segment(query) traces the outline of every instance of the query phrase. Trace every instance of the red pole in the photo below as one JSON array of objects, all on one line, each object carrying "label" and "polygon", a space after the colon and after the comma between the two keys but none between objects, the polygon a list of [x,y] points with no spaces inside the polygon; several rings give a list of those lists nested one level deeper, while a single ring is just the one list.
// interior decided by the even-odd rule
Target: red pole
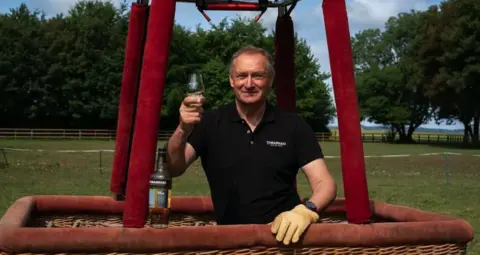
[{"label": "red pole", "polygon": [[116,141],[110,187],[111,192],[115,194],[119,199],[125,195],[126,177],[128,170],[129,151],[131,147],[131,141],[133,134],[133,126],[135,115],[135,110],[138,86],[141,67],[141,62],[143,51],[145,30],[148,16],[148,5],[141,5],[133,2],[131,10],[125,54],[122,84],[120,93],[118,119],[116,134]]},{"label": "red pole", "polygon": [[[274,66],[276,75],[274,80],[277,103],[278,107],[287,111],[292,112],[296,112],[296,88],[295,55],[295,44],[293,20],[290,15],[284,15],[285,11],[279,8],[279,14],[277,17],[275,32],[276,30],[275,45],[275,62]],[[296,180],[294,184],[296,188]]]},{"label": "red pole", "polygon": [[295,75],[296,77],[295,68],[295,52],[294,29],[292,18],[288,15],[279,15],[276,22],[275,55],[275,69],[276,75],[275,80],[277,103],[279,107],[290,112],[296,112],[296,94]]},{"label": "red pole", "polygon": [[131,152],[124,212],[123,217],[123,223],[124,227],[143,227],[146,222],[148,202],[148,184],[149,178],[154,169],[158,130],[160,123],[161,108],[163,101],[163,95],[166,79],[169,49],[173,29],[175,12],[175,0],[152,0],[150,8],[150,13],[148,23],[147,34],[140,85],[136,120]]},{"label": "red pole", "polygon": [[323,0],[323,10],[325,22],[328,47],[334,92],[337,110],[340,139],[342,172],[346,204],[347,218],[349,223],[361,224],[370,222],[371,214],[365,168],[363,146],[361,138],[360,120],[354,76],[353,63],[349,28],[345,0]]}]

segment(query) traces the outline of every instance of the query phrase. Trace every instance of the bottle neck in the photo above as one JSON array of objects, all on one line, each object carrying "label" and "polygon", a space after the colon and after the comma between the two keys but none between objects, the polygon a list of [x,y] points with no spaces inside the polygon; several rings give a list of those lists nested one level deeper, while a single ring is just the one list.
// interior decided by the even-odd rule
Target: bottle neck
[{"label": "bottle neck", "polygon": [[164,171],[166,155],[164,150],[163,148],[159,148],[158,151],[156,166],[156,167],[155,171],[158,172]]}]

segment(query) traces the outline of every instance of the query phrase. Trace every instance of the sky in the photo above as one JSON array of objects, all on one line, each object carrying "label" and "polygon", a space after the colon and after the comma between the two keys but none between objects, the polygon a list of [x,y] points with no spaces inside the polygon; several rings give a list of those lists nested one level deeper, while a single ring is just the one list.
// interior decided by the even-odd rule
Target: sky
[{"label": "sky", "polygon": [[[418,10],[426,10],[430,5],[439,4],[440,0],[346,0],[350,30],[352,36],[362,30],[372,28],[378,28],[383,29],[385,23],[389,17],[394,16],[401,12],[407,12],[413,9]],[[301,37],[305,39],[311,48],[312,52],[318,60],[320,64],[322,72],[330,73],[330,69],[323,16],[321,5],[322,0],[301,0],[292,12],[292,16],[295,26],[295,30]],[[78,0],[0,0],[0,12],[8,12],[9,9],[17,7],[23,2],[33,9],[37,8],[43,10],[48,16],[67,11]],[[211,26],[198,11],[194,4],[186,3],[178,3],[175,16],[176,22],[188,28],[193,28],[199,24],[206,29]],[[225,17],[234,17],[238,15],[245,16],[256,16],[259,12],[243,12],[205,11],[210,18],[212,23],[217,23]],[[261,18],[260,22],[269,29],[273,29],[277,15],[277,9],[271,7]],[[464,127],[459,123],[449,126],[443,124],[439,125],[432,122],[421,127],[454,129]],[[118,5],[121,1],[134,2],[134,0],[104,0],[110,1]],[[325,82],[331,87],[331,78]],[[361,123],[364,125],[373,125],[369,123]],[[336,120],[332,125],[337,125]]]}]

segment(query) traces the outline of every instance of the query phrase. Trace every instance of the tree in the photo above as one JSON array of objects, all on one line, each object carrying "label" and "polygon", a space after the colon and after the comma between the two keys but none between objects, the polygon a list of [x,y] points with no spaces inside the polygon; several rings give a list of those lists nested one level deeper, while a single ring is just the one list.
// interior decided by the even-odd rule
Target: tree
[{"label": "tree", "polygon": [[44,14],[38,11],[31,12],[25,4],[21,4],[18,8],[9,10],[11,12],[0,16],[0,86],[2,91],[0,94],[0,122],[7,124],[16,123],[21,125],[29,120],[38,117],[37,111],[37,107],[42,104],[42,87],[41,78],[47,67],[45,63],[41,57],[45,46],[44,42],[42,41],[43,27],[45,20]]},{"label": "tree", "polygon": [[393,132],[393,137],[398,133],[401,142],[413,142],[412,134],[419,126],[428,122],[433,115],[434,109],[430,105],[428,98],[424,95],[423,78],[418,65],[413,47],[418,35],[420,19],[420,13],[413,11],[409,13],[402,13],[395,17],[390,18],[385,25],[385,31],[382,32],[378,29],[363,30],[352,38],[352,46],[354,55],[357,84],[362,118],[372,122],[390,127]]},{"label": "tree", "polygon": [[336,110],[333,103],[333,100],[330,95],[330,90],[324,81],[329,78],[328,74],[320,72],[320,66],[312,53],[310,48],[304,39],[296,37],[296,57],[295,59],[297,72],[296,73],[296,78],[297,110],[302,117],[311,125],[313,129],[319,132],[329,132],[327,125],[332,121],[336,114]]},{"label": "tree", "polygon": [[480,2],[473,0],[451,0],[442,3],[439,7],[432,6],[425,15],[425,20],[429,21],[427,28],[428,33],[418,51],[421,58],[424,74],[430,78],[426,93],[435,105],[439,107],[437,119],[458,120],[464,125],[464,142],[467,143],[471,141],[477,143],[479,138],[480,104],[477,99],[480,95],[480,89],[477,83],[480,78],[480,55],[478,50],[480,46],[480,33],[478,29],[480,22],[478,15],[480,8]]},{"label": "tree", "polygon": [[[175,69],[176,75],[170,76],[176,78],[168,86],[175,84],[176,89],[170,88],[164,99],[169,107],[165,106],[166,116],[172,126],[178,124],[178,108],[185,94],[184,90],[188,73],[196,68],[202,72],[206,90],[206,98],[205,109],[215,109],[222,105],[233,102],[234,96],[229,84],[228,75],[228,68],[232,55],[240,48],[247,45],[253,45],[267,49],[274,59],[274,34],[267,34],[265,28],[259,23],[247,18],[237,18],[230,21],[224,19],[207,31],[197,27],[195,33],[189,33],[177,26],[178,33],[174,32],[174,37],[172,41],[169,63],[177,62],[174,69],[173,63],[169,71],[169,76]],[[311,52],[306,42],[296,36],[296,63],[297,75],[296,79],[297,97],[297,109],[300,115],[316,130],[324,132],[328,131],[327,125],[333,118],[335,111],[327,86],[324,81],[329,75],[319,72],[320,67]],[[187,56],[178,54],[179,51],[188,51],[191,55]],[[269,99],[275,105],[275,94],[271,93]],[[185,50],[179,50],[180,42]]]},{"label": "tree", "polygon": [[[41,12],[32,12],[23,4],[9,13],[0,16],[0,109],[1,127],[92,128],[115,128],[116,122],[123,67],[124,53],[129,17],[126,2],[116,9],[111,3],[99,0],[91,1],[82,0],[76,3],[66,15],[59,15],[46,19]],[[228,67],[231,55],[242,46],[252,44],[274,52],[274,38],[261,24],[250,19],[237,18],[229,22],[225,19],[209,30],[198,29],[191,31],[178,25],[174,26],[168,61],[168,69],[162,111],[161,129],[173,129],[178,123],[178,108],[185,95],[185,90],[189,74],[194,71],[203,72],[206,89],[206,109],[213,109],[232,101],[233,97],[228,80]],[[332,118],[334,110],[324,81],[328,76],[319,72],[319,66],[305,42],[297,37],[297,85],[299,114],[305,117],[314,129],[326,130],[325,124]],[[273,92],[270,99],[275,100]]]}]

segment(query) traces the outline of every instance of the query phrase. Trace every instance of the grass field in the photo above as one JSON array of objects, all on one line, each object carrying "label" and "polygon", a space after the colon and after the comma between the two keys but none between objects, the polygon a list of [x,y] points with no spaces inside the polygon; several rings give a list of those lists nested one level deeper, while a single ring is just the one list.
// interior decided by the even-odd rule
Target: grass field
[{"label": "grass field", "polygon": [[[480,150],[464,150],[425,145],[393,145],[377,143],[364,143],[365,155],[372,156],[396,154],[446,153],[462,153],[464,155],[438,155],[430,156],[414,155],[407,157],[396,157],[386,158],[376,157],[366,158],[366,165],[370,198],[380,201],[409,206],[438,213],[457,216],[470,222],[476,230],[476,240],[469,245],[470,254],[480,254],[480,243],[477,238],[480,233],[480,156]],[[0,148],[19,148],[45,151],[17,151],[5,150],[10,167],[0,170],[0,186],[2,190],[0,198],[0,216],[18,198],[29,195],[52,194],[109,195],[109,183],[113,152],[55,152],[55,150],[114,150],[114,141],[84,141],[0,140]],[[185,175],[175,180],[174,195],[208,195],[208,186],[199,162],[195,162]],[[327,163],[339,185],[339,197],[343,196],[340,159],[336,158],[326,158]],[[340,149],[338,143],[321,143],[326,156],[340,156]],[[304,176],[300,173],[298,186],[302,195],[309,195],[309,188]],[[0,153],[0,164],[3,159]]]}]

